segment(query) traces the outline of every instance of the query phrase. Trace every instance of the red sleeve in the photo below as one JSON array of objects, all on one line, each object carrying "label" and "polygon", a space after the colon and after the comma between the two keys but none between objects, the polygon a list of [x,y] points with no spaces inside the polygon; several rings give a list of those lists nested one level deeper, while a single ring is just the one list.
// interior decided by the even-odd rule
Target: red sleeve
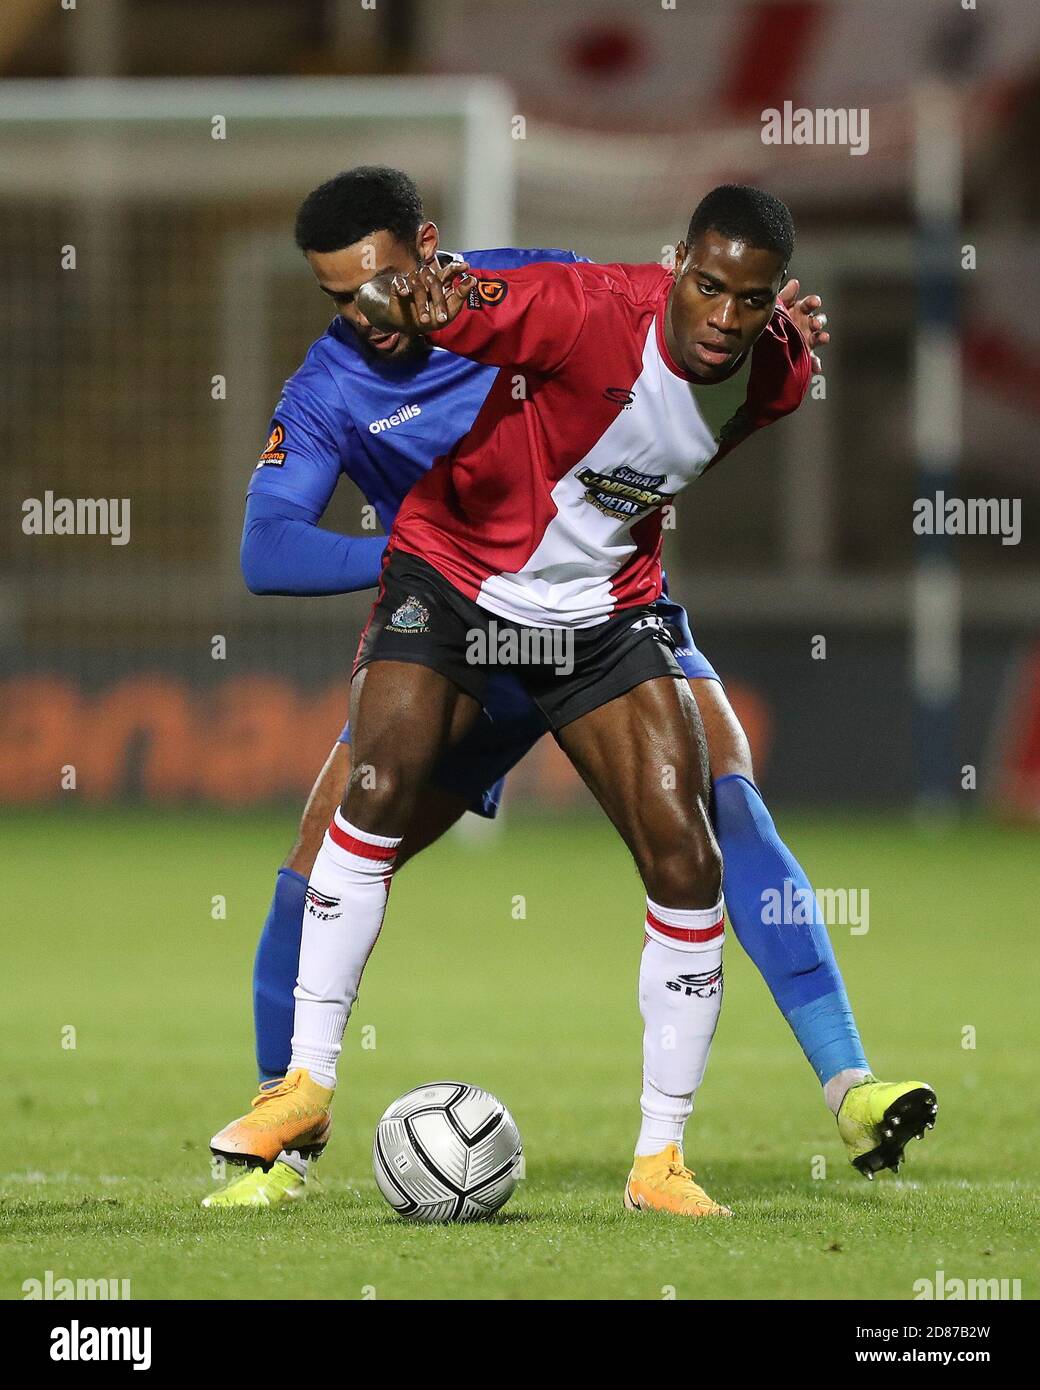
[{"label": "red sleeve", "polygon": [[802,334],[785,307],[777,300],[772,318],[765,331],[771,338],[760,355],[756,347],[753,368],[760,368],[756,392],[763,416],[762,424],[768,423],[795,410],[803,401],[812,377],[811,352]]},{"label": "red sleeve", "polygon": [[745,402],[726,425],[720,435],[718,452],[709,467],[714,466],[749,435],[792,412],[802,403],[810,383],[812,371],[810,350],[800,331],[784,307],[778,300],[771,319],[753,349],[752,363]]},{"label": "red sleeve", "polygon": [[528,367],[545,375],[556,371],[570,354],[585,322],[587,307],[583,284],[572,265],[544,262],[510,270],[474,272],[477,281],[461,311],[451,323],[427,335],[434,343],[455,353],[489,365]]}]

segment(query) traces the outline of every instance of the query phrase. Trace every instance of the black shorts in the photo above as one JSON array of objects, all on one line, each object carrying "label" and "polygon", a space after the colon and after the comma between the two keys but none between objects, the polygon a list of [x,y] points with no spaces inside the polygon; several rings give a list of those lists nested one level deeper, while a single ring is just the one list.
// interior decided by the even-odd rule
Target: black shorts
[{"label": "black shorts", "polygon": [[494,672],[512,671],[538,706],[552,729],[559,729],[645,681],[662,676],[686,680],[663,618],[648,607],[625,608],[593,627],[538,629],[497,617],[461,593],[421,557],[394,550],[384,566],[377,599],[359,644],[353,672],[376,660],[412,662],[437,671],[483,705],[488,679]]}]

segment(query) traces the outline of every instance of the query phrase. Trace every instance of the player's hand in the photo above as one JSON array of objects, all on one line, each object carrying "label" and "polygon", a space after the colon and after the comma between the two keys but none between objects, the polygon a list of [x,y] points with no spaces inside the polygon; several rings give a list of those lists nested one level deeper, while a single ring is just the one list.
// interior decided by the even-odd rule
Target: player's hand
[{"label": "player's hand", "polygon": [[458,261],[442,266],[434,259],[413,271],[379,276],[360,287],[356,300],[359,310],[374,327],[381,330],[401,330],[412,333],[428,333],[451,322],[461,310],[475,281],[467,263]]},{"label": "player's hand", "polygon": [[822,299],[817,295],[809,295],[799,299],[798,294],[800,287],[799,281],[793,278],[779,291],[779,298],[801,332],[810,350],[812,367],[814,374],[822,373],[822,365],[816,349],[825,345],[830,341],[830,334],[826,331],[827,315],[822,312]]}]

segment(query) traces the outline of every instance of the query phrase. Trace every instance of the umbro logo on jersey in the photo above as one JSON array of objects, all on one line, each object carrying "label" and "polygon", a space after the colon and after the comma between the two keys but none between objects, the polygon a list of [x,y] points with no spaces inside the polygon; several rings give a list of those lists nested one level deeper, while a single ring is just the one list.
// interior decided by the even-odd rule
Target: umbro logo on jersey
[{"label": "umbro logo on jersey", "polygon": [[368,429],[370,433],[376,434],[409,420],[421,414],[421,408],[417,403],[404,406],[389,417],[381,418],[370,423]]},{"label": "umbro logo on jersey", "polygon": [[614,403],[622,406],[623,409],[628,409],[633,404],[635,397],[634,391],[628,389],[615,387],[606,387],[603,393],[604,397]]}]

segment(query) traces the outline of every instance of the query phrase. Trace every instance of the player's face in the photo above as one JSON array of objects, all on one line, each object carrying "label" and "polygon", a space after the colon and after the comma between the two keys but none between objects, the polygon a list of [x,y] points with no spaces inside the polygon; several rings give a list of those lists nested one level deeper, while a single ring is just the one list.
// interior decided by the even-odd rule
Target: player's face
[{"label": "player's face", "polygon": [[385,272],[410,272],[436,252],[438,241],[437,227],[430,221],[420,227],[415,243],[407,244],[386,230],[379,230],[345,248],[330,252],[307,252],[306,257],[322,291],[333,301],[339,314],[353,329],[366,347],[381,358],[397,358],[424,350],[424,340],[397,332],[382,332],[374,329],[356,307],[355,296],[362,284]]},{"label": "player's face", "polygon": [[680,242],[676,249],[676,280],[669,297],[665,318],[665,339],[671,354],[687,373],[707,383],[719,380],[731,370],[737,360],[752,347],[770,319],[785,268],[778,253],[731,240],[712,230],[701,234],[690,246]]}]

